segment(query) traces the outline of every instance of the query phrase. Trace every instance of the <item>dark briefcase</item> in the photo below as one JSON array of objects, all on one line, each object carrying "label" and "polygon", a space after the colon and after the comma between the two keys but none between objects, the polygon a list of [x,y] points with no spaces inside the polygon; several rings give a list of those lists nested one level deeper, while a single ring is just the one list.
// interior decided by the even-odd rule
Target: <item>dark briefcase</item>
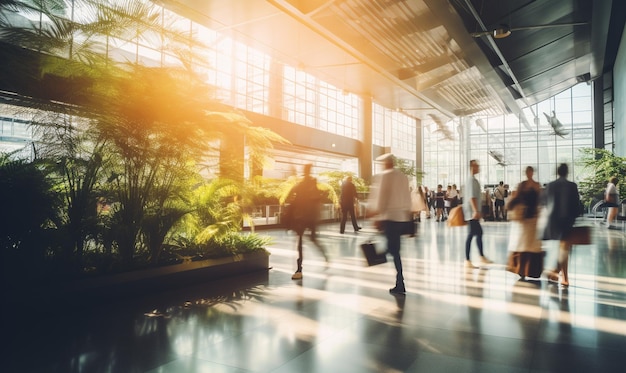
[{"label": "dark briefcase", "polygon": [[380,264],[386,263],[387,261],[386,253],[381,253],[377,252],[374,242],[366,242],[361,244],[361,248],[365,257],[367,261],[368,266],[372,266]]},{"label": "dark briefcase", "polygon": [[591,230],[589,226],[574,226],[567,236],[566,241],[571,245],[586,245],[591,244]]}]

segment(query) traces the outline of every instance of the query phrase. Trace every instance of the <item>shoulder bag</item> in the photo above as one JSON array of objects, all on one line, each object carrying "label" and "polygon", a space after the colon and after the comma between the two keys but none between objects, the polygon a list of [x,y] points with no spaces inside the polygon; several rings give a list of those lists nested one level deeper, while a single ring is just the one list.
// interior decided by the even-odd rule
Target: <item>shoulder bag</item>
[{"label": "shoulder bag", "polygon": [[459,205],[459,206],[452,208],[449,213],[447,221],[447,225],[451,227],[462,226],[468,225],[465,219],[462,207],[462,205]]}]

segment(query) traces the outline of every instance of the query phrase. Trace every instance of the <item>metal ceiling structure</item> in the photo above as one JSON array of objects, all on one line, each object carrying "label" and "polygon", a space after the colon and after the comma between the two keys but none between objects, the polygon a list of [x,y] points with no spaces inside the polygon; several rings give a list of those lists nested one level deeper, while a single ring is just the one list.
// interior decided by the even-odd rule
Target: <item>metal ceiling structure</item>
[{"label": "metal ceiling structure", "polygon": [[[277,60],[302,69],[344,90],[368,97],[386,107],[398,109],[416,118],[431,121],[433,117],[445,120],[460,116],[483,117],[522,112],[523,108],[546,99],[579,83],[596,79],[607,69],[611,69],[624,25],[626,2],[619,0],[268,0],[160,0],[160,4],[188,18],[228,35],[270,55]],[[490,30],[504,27],[512,32],[506,38],[495,38]],[[474,38],[473,33],[486,34]]]}]

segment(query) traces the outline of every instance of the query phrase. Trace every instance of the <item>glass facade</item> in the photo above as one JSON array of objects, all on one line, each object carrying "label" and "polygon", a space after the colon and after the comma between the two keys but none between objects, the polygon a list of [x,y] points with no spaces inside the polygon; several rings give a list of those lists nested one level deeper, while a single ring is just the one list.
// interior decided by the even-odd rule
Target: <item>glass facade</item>
[{"label": "glass facade", "polygon": [[[593,146],[592,111],[592,86],[582,83],[526,110],[526,117],[531,119],[528,125],[515,115],[487,118],[461,118],[441,124],[418,121],[402,112],[372,103],[372,144],[385,148],[424,171],[423,183],[430,187],[440,184],[463,184],[469,159],[478,159],[482,167],[479,177],[482,184],[494,184],[502,180],[514,187],[524,176],[524,168],[529,165],[536,167],[536,179],[543,184],[554,179],[556,166],[563,161],[571,165],[571,180],[577,181],[584,177],[584,171],[580,165],[578,148]],[[175,30],[193,36],[202,43],[188,43],[193,67],[216,89],[209,93],[219,100],[236,108],[282,119],[297,125],[304,126],[353,139],[363,140],[363,131],[368,129],[363,124],[364,106],[362,97],[334,86],[294,66],[286,65],[257,50],[197,23],[183,18],[165,9],[160,9],[161,30],[130,40],[109,36],[103,42],[107,49],[107,55],[117,60],[132,61],[151,66],[181,65],[180,59],[168,49],[163,36]],[[27,126],[5,108],[2,112],[2,142],[14,145],[23,139]],[[319,152],[308,157],[316,163],[332,167],[350,164],[351,169],[357,169],[357,153],[338,161],[332,155]],[[556,134],[549,121],[554,114],[561,124]],[[274,162],[289,162],[289,153],[283,151]],[[422,152],[423,165],[415,164],[418,152]],[[416,143],[419,129],[422,131],[421,144]],[[302,157],[295,149],[292,158]],[[67,9],[65,14],[80,14]],[[38,16],[29,18],[39,22]]]},{"label": "glass facade", "polygon": [[32,131],[29,125],[30,120],[26,119],[21,119],[19,113],[15,112],[12,107],[2,104],[0,107],[0,152],[13,152],[24,148],[25,144],[29,143],[33,137]]},{"label": "glass facade", "polygon": [[[460,187],[461,169],[461,164],[464,164],[463,158],[464,154],[461,148],[462,143],[462,139],[456,129],[460,127],[460,119],[443,124],[443,129],[433,122],[423,122],[423,139],[422,144],[423,166],[423,184],[434,190],[438,184],[447,185],[455,184]],[[452,139],[446,138],[445,133],[452,134]]]},{"label": "glass facade", "polygon": [[373,120],[372,127],[372,143],[385,148],[398,157],[410,162],[415,166],[415,156],[417,147],[416,143],[417,133],[417,120],[407,115],[400,111],[390,109],[373,102],[372,109],[372,116]]},{"label": "glass facade", "polygon": [[444,139],[439,132],[432,130],[434,124],[425,126],[424,135],[424,182],[428,187],[440,184],[462,184],[466,175],[467,163],[472,159],[477,159],[481,165],[481,171],[478,177],[482,184],[497,184],[500,180],[514,188],[525,176],[525,168],[532,165],[535,169],[535,179],[542,184],[548,183],[556,178],[556,167],[561,163],[567,163],[570,167],[570,180],[577,181],[583,179],[588,171],[581,166],[579,148],[593,147],[593,127],[592,90],[590,85],[582,83],[549,99],[525,109],[526,118],[532,118],[526,126],[523,118],[514,115],[488,118],[465,118],[448,123],[449,129],[456,136],[454,141]]},{"label": "glass facade", "polygon": [[355,139],[359,139],[359,130],[360,118],[363,104],[359,96],[344,91],[305,72],[293,67],[285,65],[283,69],[282,83],[283,100],[282,98],[283,119],[297,124]]}]

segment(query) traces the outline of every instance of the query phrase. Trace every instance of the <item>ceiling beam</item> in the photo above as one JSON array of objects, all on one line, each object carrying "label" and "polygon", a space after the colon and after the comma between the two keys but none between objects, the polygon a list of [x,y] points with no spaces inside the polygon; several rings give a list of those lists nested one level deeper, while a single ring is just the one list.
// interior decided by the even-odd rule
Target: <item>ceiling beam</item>
[{"label": "ceiling beam", "polygon": [[437,102],[415,90],[415,87],[408,84],[399,79],[397,75],[397,71],[388,71],[384,68],[373,61],[366,55],[362,51],[358,50],[327,30],[327,29],[321,26],[310,17],[302,13],[286,0],[266,0],[271,4],[283,12],[297,20],[301,24],[307,27],[323,37],[330,42],[340,48],[349,55],[362,62],[376,73],[388,80],[391,83],[403,89],[427,105],[447,116],[451,118],[455,116],[454,113]]}]

